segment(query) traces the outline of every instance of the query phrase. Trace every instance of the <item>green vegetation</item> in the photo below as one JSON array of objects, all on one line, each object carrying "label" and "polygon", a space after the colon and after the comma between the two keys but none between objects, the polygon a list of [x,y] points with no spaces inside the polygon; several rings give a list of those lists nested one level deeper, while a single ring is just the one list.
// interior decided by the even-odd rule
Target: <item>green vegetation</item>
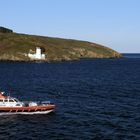
[{"label": "green vegetation", "polygon": [[45,48],[44,49],[46,56],[46,61],[53,61],[70,60],[84,58],[118,58],[122,56],[117,52],[111,49],[101,45],[89,42],[76,40],[68,39],[56,38],[39,36],[33,35],[20,34],[9,32],[11,33],[6,33],[0,32],[0,59],[3,60],[9,60],[24,61],[28,61],[29,59],[26,54],[30,52],[28,51],[31,50],[35,51],[35,49],[37,46],[43,48]]}]

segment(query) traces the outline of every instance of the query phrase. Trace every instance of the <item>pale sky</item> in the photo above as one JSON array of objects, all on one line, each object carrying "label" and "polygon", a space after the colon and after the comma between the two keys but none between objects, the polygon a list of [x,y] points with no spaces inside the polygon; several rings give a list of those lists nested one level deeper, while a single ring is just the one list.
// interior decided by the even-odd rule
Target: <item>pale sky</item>
[{"label": "pale sky", "polygon": [[140,53],[140,0],[0,0],[0,26],[8,27],[12,29],[16,32],[23,33],[40,35],[56,37],[77,39],[95,42],[100,44],[105,45],[122,53]]}]

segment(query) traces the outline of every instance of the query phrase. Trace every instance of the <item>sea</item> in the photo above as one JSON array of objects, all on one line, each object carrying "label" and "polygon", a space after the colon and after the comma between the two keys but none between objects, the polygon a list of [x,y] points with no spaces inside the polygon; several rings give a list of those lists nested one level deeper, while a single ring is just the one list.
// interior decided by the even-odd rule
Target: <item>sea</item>
[{"label": "sea", "polygon": [[0,61],[0,90],[5,92],[9,95],[24,101],[50,101],[56,104],[56,108],[53,113],[48,114],[20,115],[16,114],[12,115],[0,115],[0,140],[140,140],[140,54],[122,54],[125,56],[119,59],[83,59],[74,61],[52,62],[48,63],[34,62],[20,62]]}]

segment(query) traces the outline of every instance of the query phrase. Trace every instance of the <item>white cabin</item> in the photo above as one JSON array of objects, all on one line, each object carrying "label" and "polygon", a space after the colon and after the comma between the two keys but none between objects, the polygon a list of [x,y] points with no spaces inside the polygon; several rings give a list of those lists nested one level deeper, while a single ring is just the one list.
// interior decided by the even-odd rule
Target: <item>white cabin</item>
[{"label": "white cabin", "polygon": [[29,53],[28,52],[28,56],[31,60],[32,59],[45,60],[45,54],[42,54],[41,49],[40,47],[36,47],[36,53],[35,54]]},{"label": "white cabin", "polygon": [[1,106],[8,107],[14,107],[17,106],[15,107],[22,106],[22,103],[15,98],[7,97],[9,98],[0,98],[0,108]]}]

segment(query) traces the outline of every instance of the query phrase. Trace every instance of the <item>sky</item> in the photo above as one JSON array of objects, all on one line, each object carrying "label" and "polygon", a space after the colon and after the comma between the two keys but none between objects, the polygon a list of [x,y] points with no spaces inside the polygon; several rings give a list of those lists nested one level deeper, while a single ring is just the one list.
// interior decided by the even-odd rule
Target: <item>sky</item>
[{"label": "sky", "polygon": [[0,0],[0,26],[8,27],[19,33],[33,34],[46,36],[84,40],[104,45],[116,50],[122,53],[140,53],[140,0]]}]

